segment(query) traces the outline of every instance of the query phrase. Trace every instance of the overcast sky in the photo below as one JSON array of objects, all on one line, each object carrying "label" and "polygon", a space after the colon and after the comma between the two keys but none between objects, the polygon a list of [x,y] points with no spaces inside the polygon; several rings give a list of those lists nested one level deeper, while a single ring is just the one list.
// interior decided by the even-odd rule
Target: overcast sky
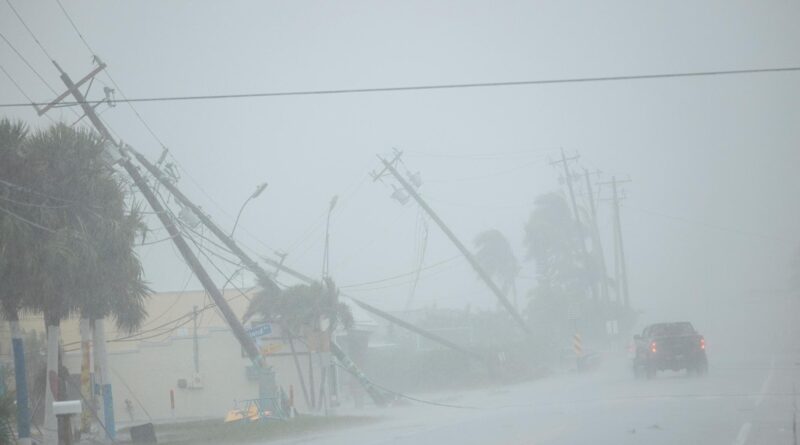
[{"label": "overcast sky", "polygon": [[[244,211],[236,237],[250,249],[269,256],[273,249],[288,252],[287,264],[310,275],[320,275],[325,211],[333,194],[341,197],[331,222],[331,273],[342,287],[413,271],[422,241],[418,207],[392,201],[390,184],[373,183],[367,176],[394,147],[406,150],[406,167],[423,175],[422,194],[467,244],[485,229],[501,229],[523,258],[523,225],[538,194],[559,190],[559,174],[548,162],[562,146],[569,155],[580,153],[581,166],[604,171],[598,182],[629,177],[622,215],[633,303],[652,318],[687,317],[692,310],[755,290],[785,288],[790,256],[800,243],[800,177],[800,72],[475,89],[205,101],[140,103],[135,106],[182,166],[181,188],[228,230],[242,203],[259,182],[269,181],[268,189]],[[800,66],[800,4],[796,1],[431,2],[103,1],[61,1],[128,97],[141,97],[507,81]],[[90,55],[54,1],[12,1],[48,51],[76,80],[92,69]],[[423,272],[412,306],[494,307],[495,300],[460,258]],[[199,289],[173,247],[163,243],[140,248],[148,279],[156,290]],[[4,2],[0,4],[0,30],[57,90],[61,90],[58,74]],[[102,114],[117,134],[155,160],[161,148],[125,104]],[[406,279],[352,289],[352,293],[388,310],[404,307],[412,287]],[[53,96],[5,44],[0,44],[0,62],[35,100],[47,101]],[[458,252],[431,222],[424,264],[432,265]],[[26,101],[6,77],[0,77],[0,103]],[[29,109],[2,109],[2,113],[39,126],[48,124]],[[600,229],[611,239],[610,203],[601,200]],[[519,288],[523,294],[533,286],[534,266],[526,262]],[[62,108],[51,116],[72,123],[75,116]],[[151,240],[166,236],[154,219]],[[601,198],[610,198],[609,187],[600,188]],[[211,269],[220,286],[226,278]]]}]

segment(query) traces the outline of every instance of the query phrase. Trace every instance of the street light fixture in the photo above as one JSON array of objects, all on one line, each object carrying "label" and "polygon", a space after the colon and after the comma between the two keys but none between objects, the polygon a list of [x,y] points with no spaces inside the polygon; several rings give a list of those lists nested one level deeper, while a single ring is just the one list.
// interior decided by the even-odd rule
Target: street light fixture
[{"label": "street light fixture", "polygon": [[242,213],[247,204],[252,200],[256,198],[261,195],[263,191],[267,188],[268,184],[267,181],[263,183],[258,185],[252,195],[245,200],[240,209],[238,213],[232,230],[229,237],[232,237],[235,231]]}]

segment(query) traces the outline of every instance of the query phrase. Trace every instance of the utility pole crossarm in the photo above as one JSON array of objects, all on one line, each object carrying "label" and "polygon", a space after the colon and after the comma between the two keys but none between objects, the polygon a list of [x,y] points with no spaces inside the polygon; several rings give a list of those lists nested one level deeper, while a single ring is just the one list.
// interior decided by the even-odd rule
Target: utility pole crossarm
[{"label": "utility pole crossarm", "polygon": [[519,326],[525,333],[530,335],[531,332],[525,321],[498,287],[477,261],[472,254],[446,225],[430,206],[426,203],[412,186],[399,173],[391,163],[383,158],[379,157],[384,166],[386,171],[390,172],[403,187],[416,201],[420,206],[442,230],[445,234],[458,249],[485,283],[495,295]]},{"label": "utility pole crossarm", "polygon": [[[211,278],[205,270],[197,257],[175,225],[170,215],[162,205],[150,187],[128,157],[123,157],[120,162],[122,166],[142,193],[168,233],[184,259],[222,313],[226,321],[253,364],[259,368],[263,368],[264,364],[255,342],[246,332],[244,328]],[[61,78],[70,93],[81,106],[84,112],[101,135],[110,141],[114,140],[108,129],[67,74],[56,65],[61,72]]]}]

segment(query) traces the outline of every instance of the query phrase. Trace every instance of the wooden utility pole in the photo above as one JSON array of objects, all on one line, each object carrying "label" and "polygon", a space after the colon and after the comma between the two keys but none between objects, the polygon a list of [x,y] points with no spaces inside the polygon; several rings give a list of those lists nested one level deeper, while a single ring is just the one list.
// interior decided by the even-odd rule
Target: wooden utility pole
[{"label": "wooden utility pole", "polygon": [[425,201],[421,197],[414,188],[395,168],[391,162],[379,157],[385,168],[400,184],[406,191],[420,206],[442,230],[445,234],[458,249],[481,278],[502,304],[522,330],[522,331],[530,336],[531,332],[524,320],[518,312],[481,266],[471,253],[447,226],[443,221]]},{"label": "wooden utility pole", "polygon": [[[576,224],[576,228],[578,232],[580,248],[588,267],[590,258],[585,242],[584,231],[581,221],[580,212],[578,208],[574,192],[572,175],[568,165],[568,161],[576,160],[580,158],[577,155],[569,158],[566,157],[563,148],[561,148],[561,159],[558,161],[552,162],[551,165],[562,164],[564,171],[564,176],[568,191]],[[593,283],[590,288],[593,297],[597,298],[597,292]]]},{"label": "wooden utility pole", "polygon": [[630,182],[629,180],[623,181],[617,181],[613,175],[612,177],[611,185],[612,185],[614,213],[614,221],[616,238],[619,257],[620,283],[618,281],[618,286],[621,286],[621,294],[626,308],[630,308],[630,304],[627,271],[623,239],[621,227],[620,212],[620,200],[617,185],[622,182]]},{"label": "wooden utility pole", "polygon": [[487,357],[456,344],[437,335],[417,327],[412,324],[393,316],[366,303],[355,299],[351,298],[352,301],[362,308],[408,330],[428,339],[448,347],[482,363],[489,364]]},{"label": "wooden utility pole", "polygon": [[[237,242],[212,221],[210,217],[199,207],[186,197],[168,177],[156,166],[140,153],[129,147],[128,151],[133,154],[139,163],[143,166],[184,206],[188,208],[196,215],[203,225],[207,228],[239,259],[246,268],[256,275],[261,286],[275,292],[281,291],[269,273],[265,270],[239,246]],[[351,361],[335,342],[331,342],[331,350],[340,361],[347,360],[343,364],[355,375],[368,394],[377,405],[384,405],[388,402],[386,397],[372,382],[367,380],[365,374],[356,368],[355,363]],[[264,262],[308,284],[316,282],[313,278],[292,269],[284,265],[285,254],[280,261],[263,258]],[[314,394],[312,389],[310,403],[314,405]],[[313,388],[313,375],[309,375],[310,384]]]},{"label": "wooden utility pole", "polygon": [[602,275],[601,286],[601,296],[605,301],[609,301],[609,293],[607,267],[601,239],[600,239],[596,208],[594,199],[594,193],[592,187],[588,170],[584,169],[584,173],[591,213],[594,244],[593,249],[597,248],[597,255],[600,260],[601,271]]},{"label": "wooden utility pole", "polygon": [[[275,395],[274,375],[266,367],[254,341],[247,333],[228,303],[207,272],[176,226],[171,216],[163,206],[136,167],[126,155],[125,150],[113,137],[108,129],[96,113],[94,108],[88,104],[83,94],[65,71],[54,61],[54,64],[61,74],[61,79],[67,88],[67,92],[72,95],[101,136],[114,145],[121,148],[121,156],[118,161],[132,179],[151,207],[168,233],[171,239],[192,271],[199,280],[222,314],[228,325],[255,367],[260,370],[262,377],[259,390],[263,405],[267,399],[276,400]],[[66,93],[60,96],[56,101],[44,109],[38,110],[41,115],[65,97]],[[94,76],[106,67],[101,61],[98,66],[93,72]],[[280,406],[276,403],[274,407],[274,412],[280,412]],[[85,83],[85,77],[80,81]]]}]

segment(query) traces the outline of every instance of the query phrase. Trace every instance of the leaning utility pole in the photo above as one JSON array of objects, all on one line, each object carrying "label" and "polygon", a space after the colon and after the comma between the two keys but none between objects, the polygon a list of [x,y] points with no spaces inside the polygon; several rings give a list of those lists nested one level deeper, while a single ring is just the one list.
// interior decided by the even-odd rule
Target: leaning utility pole
[{"label": "leaning utility pole", "polygon": [[[529,328],[522,317],[477,261],[472,254],[446,225],[434,211],[421,197],[417,192],[395,168],[392,163],[379,156],[379,157],[385,168],[400,184],[441,229],[467,260],[480,277],[494,294],[519,326],[523,332],[529,335],[532,334]],[[375,175],[376,181],[382,173]]]},{"label": "leaning utility pole", "polygon": [[478,353],[462,347],[442,337],[417,327],[412,324],[391,315],[359,300],[350,297],[351,300],[360,307],[374,314],[378,314],[383,318],[393,323],[417,334],[428,339],[446,346],[484,364],[490,364],[488,358]]},{"label": "leaning utility pole", "polygon": [[[186,197],[168,177],[156,166],[140,153],[129,147],[128,151],[134,155],[139,163],[143,166],[184,206],[191,210],[200,221],[207,228],[238,258],[246,268],[256,275],[260,286],[276,292],[280,291],[269,273],[265,270],[240,247],[236,241],[225,232],[199,207]],[[356,376],[369,395],[377,405],[383,405],[387,403],[386,397],[357,367],[335,343],[331,341],[331,348],[333,353],[348,370]],[[286,267],[283,263],[283,259],[276,261],[267,258],[263,258],[265,262],[309,284],[316,281],[311,277]]]},{"label": "leaning utility pole", "polygon": [[595,243],[592,247],[597,249],[597,255],[599,256],[602,276],[601,287],[602,294],[601,295],[604,300],[608,301],[609,297],[609,293],[607,267],[603,248],[599,233],[599,229],[597,221],[597,214],[594,199],[594,194],[591,183],[589,171],[584,169],[588,198],[590,204],[590,208],[592,221],[592,226]]},{"label": "leaning utility pole", "polygon": [[613,175],[611,183],[613,195],[614,217],[615,232],[619,257],[619,269],[621,273],[620,278],[621,283],[616,284],[621,287],[623,300],[626,308],[630,308],[630,303],[626,264],[623,239],[620,218],[620,198],[619,198],[617,185],[622,182],[630,182],[629,180],[623,181],[617,181]]},{"label": "leaning utility pole", "polygon": [[[564,171],[564,176],[567,187],[578,232],[580,247],[584,258],[587,262],[587,266],[590,257],[586,246],[583,231],[580,214],[577,204],[572,183],[573,180],[571,172],[568,165],[568,161],[576,160],[580,158],[577,155],[569,158],[566,157],[563,148],[561,148],[561,160],[552,162],[551,165],[562,164]],[[596,299],[596,290],[593,283],[590,288],[592,294]]]},{"label": "leaning utility pole", "polygon": [[[78,88],[84,82],[103,70],[106,66],[103,62],[99,62],[98,67],[76,85],[54,60],[54,64],[61,74],[61,78],[68,90],[42,110],[37,110],[41,115],[71,94],[103,138],[122,149],[118,161],[132,179],[155,213],[184,259],[219,309],[233,333],[254,365],[260,372],[259,397],[263,406],[267,403],[267,399],[275,400],[274,374],[267,368],[252,337],[250,337],[205,269],[176,226],[170,215],[163,206],[137,168],[125,154],[126,149],[112,137],[109,130],[86,100],[83,94]],[[273,412],[280,412],[281,406],[275,402]]]}]

